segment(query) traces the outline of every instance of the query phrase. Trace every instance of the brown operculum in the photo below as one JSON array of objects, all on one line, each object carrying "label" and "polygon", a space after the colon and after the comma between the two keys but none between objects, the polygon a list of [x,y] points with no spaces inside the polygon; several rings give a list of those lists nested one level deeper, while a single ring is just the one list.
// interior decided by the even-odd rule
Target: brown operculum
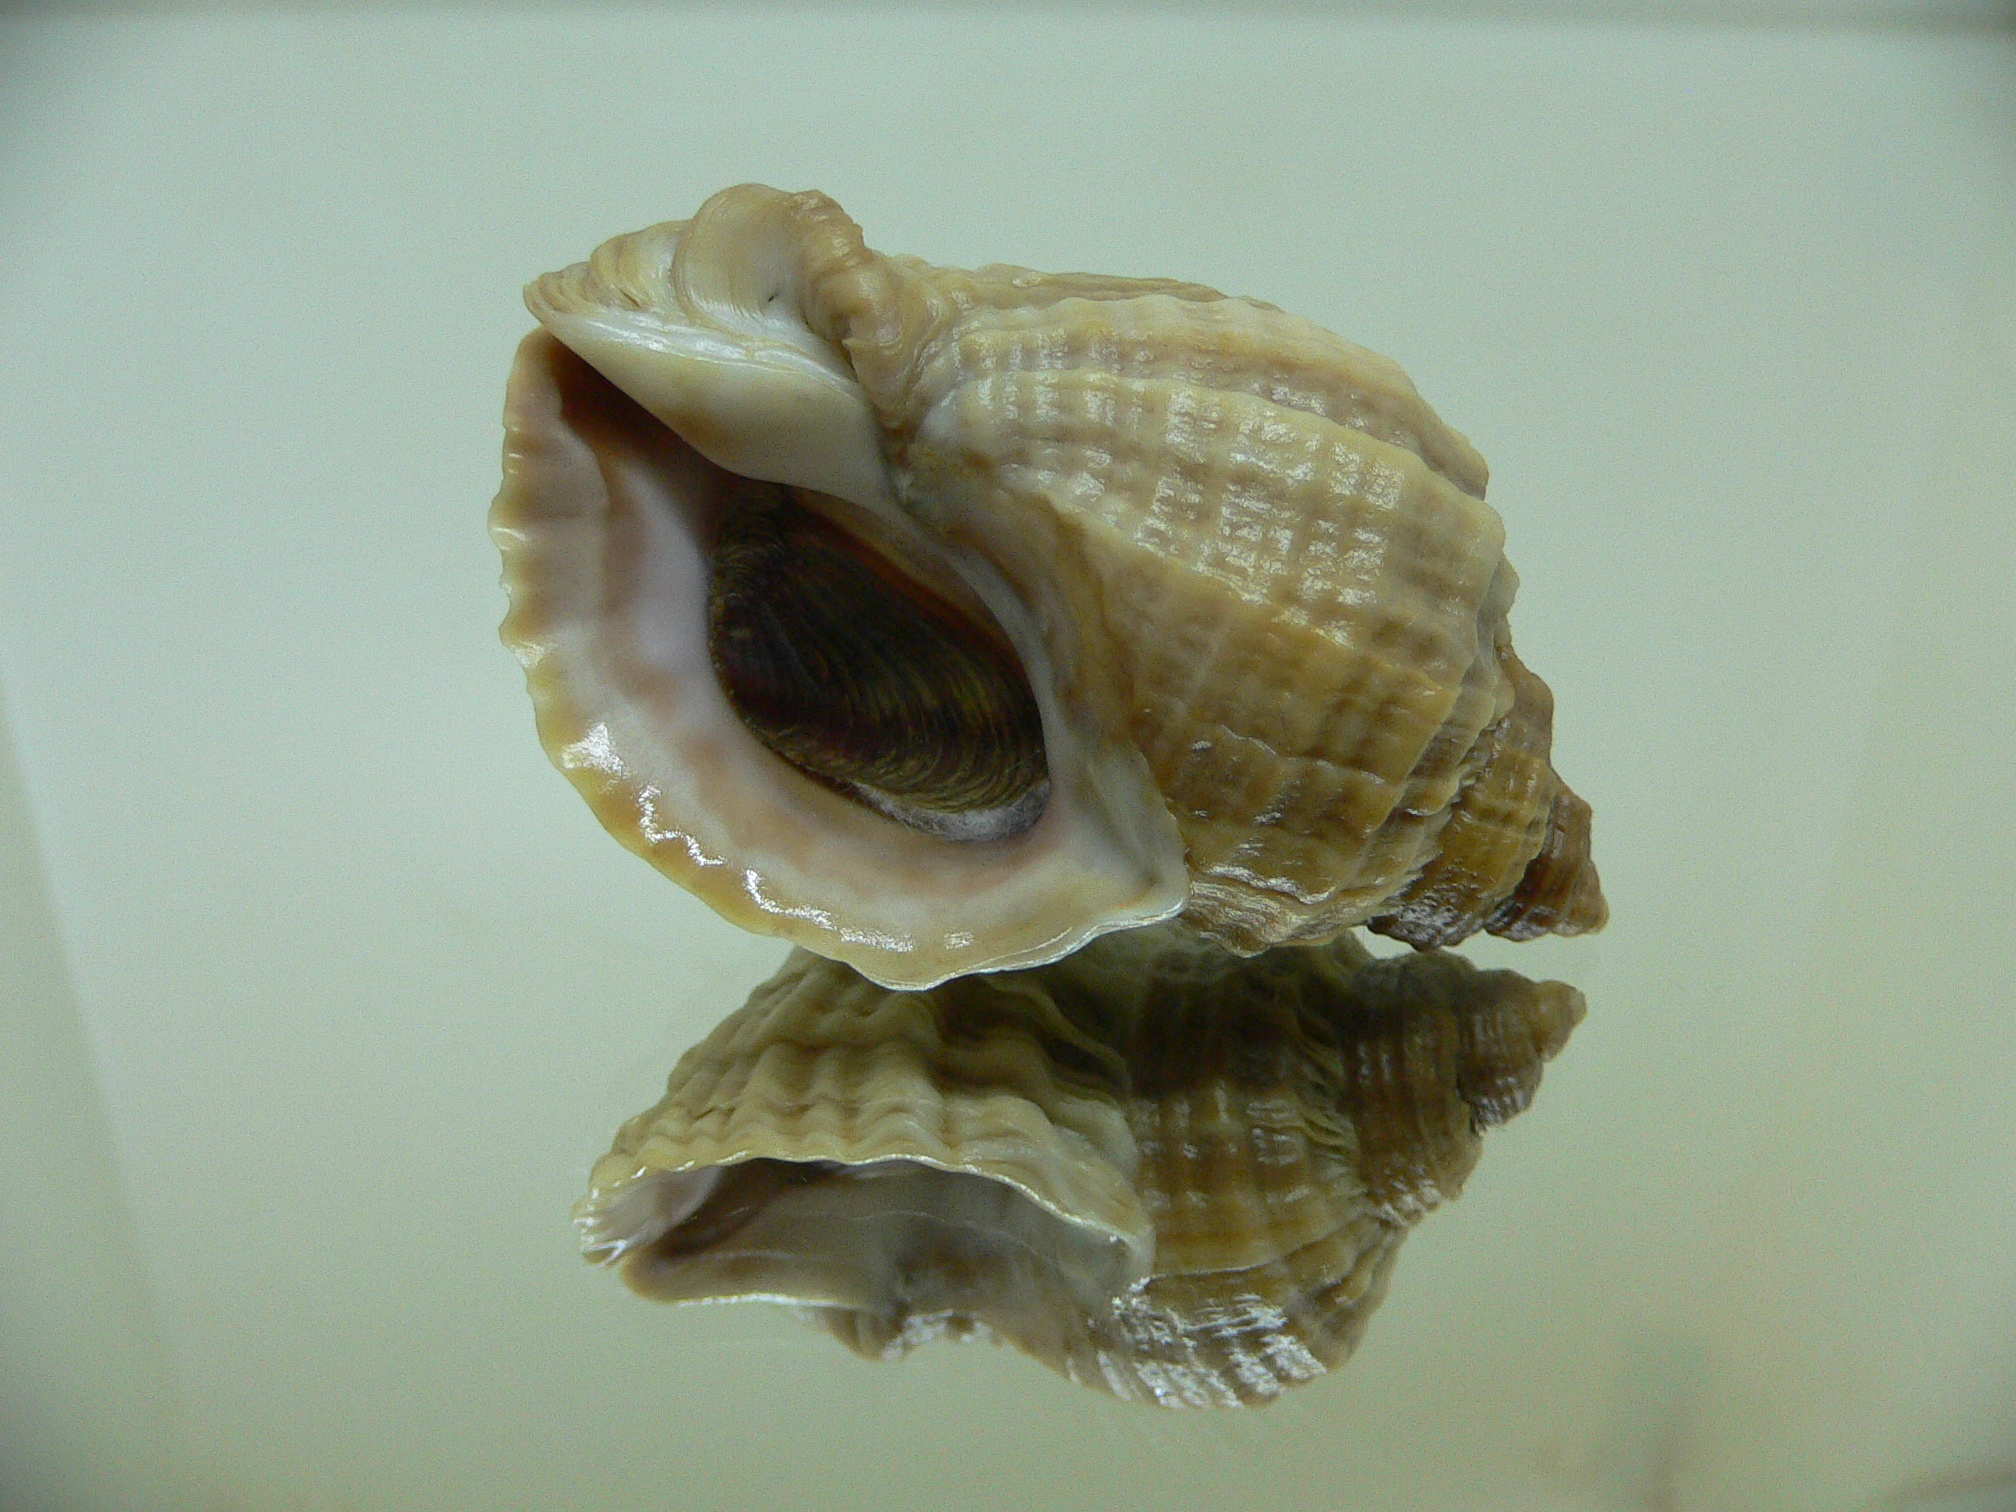
[{"label": "brown operculum", "polygon": [[[709,589],[709,650],[724,692],[748,728],[766,747],[805,773],[916,827],[972,838],[996,838],[1035,821],[1048,785],[1040,713],[1014,651],[996,625],[983,624],[909,577],[812,507],[818,496],[748,481],[720,519],[713,547]],[[959,823],[961,816],[994,815],[977,833]]]}]

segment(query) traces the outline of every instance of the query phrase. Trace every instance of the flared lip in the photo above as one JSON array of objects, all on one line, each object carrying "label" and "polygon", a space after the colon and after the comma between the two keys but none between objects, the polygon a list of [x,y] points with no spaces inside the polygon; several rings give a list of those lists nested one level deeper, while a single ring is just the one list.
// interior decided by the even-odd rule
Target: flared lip
[{"label": "flared lip", "polygon": [[1168,918],[1182,908],[1188,886],[1181,842],[1138,754],[1074,720],[1047,683],[1046,651],[1030,627],[1005,622],[1038,697],[1052,786],[1043,814],[1020,834],[980,842],[942,838],[903,825],[793,769],[750,734],[719,689],[705,643],[706,519],[732,480],[543,329],[521,343],[507,396],[505,478],[490,518],[512,604],[500,634],[524,666],[545,749],[618,840],[738,925],[841,960],[888,987],[923,988],[969,972],[1035,966],[1064,956],[1099,934]]}]

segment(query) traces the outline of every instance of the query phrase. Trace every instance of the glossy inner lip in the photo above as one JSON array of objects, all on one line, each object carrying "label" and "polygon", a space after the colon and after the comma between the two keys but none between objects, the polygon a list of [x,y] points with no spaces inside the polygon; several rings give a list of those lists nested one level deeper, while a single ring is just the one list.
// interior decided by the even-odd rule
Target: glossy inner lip
[{"label": "glossy inner lip", "polygon": [[710,655],[723,692],[752,735],[795,768],[912,828],[957,841],[1004,839],[1036,823],[1050,790],[1039,707],[1010,641],[979,605],[954,605],[827,516],[818,494],[743,479],[716,520],[710,549],[708,629]]}]

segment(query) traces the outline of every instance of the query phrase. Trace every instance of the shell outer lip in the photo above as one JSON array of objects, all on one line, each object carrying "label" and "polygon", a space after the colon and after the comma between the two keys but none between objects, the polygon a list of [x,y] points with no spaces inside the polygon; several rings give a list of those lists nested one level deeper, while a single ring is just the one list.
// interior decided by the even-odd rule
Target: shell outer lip
[{"label": "shell outer lip", "polygon": [[[915,832],[813,781],[763,747],[727,706],[705,654],[705,554],[675,511],[708,508],[724,474],[616,390],[543,328],[521,342],[507,401],[504,482],[490,516],[512,605],[499,634],[524,666],[543,745],[614,837],[739,926],[845,961],[884,986],[924,989],[973,970],[1015,969],[1054,961],[1101,934],[1171,917],[1188,890],[1180,840],[1165,808],[1140,802],[1152,787],[1137,753],[1111,744],[1082,758],[1083,732],[1050,691],[1040,667],[1031,669],[1053,765],[1050,801],[1035,824],[1016,836],[970,844]],[[635,633],[609,605],[638,567],[613,560],[616,534],[653,531],[652,606],[689,621],[682,637],[656,622]],[[652,762],[638,754],[664,748],[649,731],[668,722],[690,733],[674,759]],[[962,900],[950,913],[989,914],[990,935],[946,922],[946,900]],[[676,475],[699,502],[673,499],[658,477]],[[1007,626],[1026,664],[1042,650]]]}]

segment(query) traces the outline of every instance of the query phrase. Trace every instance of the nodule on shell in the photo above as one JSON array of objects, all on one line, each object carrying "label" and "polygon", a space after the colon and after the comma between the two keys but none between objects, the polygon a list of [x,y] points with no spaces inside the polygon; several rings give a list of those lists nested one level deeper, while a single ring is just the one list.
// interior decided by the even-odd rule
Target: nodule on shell
[{"label": "nodule on shell", "polygon": [[718,193],[693,217],[618,238],[527,291],[540,328],[521,345],[508,392],[505,480],[492,516],[512,603],[503,634],[524,662],[547,749],[618,838],[739,925],[783,937],[896,988],[1053,961],[1103,934],[1168,918],[1236,952],[1331,939],[1359,923],[1425,948],[1485,929],[1515,938],[1600,928],[1606,909],[1588,851],[1588,810],[1551,768],[1551,695],[1514,655],[1506,620],[1516,585],[1478,455],[1430,410],[1396,366],[1275,308],[1174,281],[942,268],[874,252],[831,199],[750,185]]}]

